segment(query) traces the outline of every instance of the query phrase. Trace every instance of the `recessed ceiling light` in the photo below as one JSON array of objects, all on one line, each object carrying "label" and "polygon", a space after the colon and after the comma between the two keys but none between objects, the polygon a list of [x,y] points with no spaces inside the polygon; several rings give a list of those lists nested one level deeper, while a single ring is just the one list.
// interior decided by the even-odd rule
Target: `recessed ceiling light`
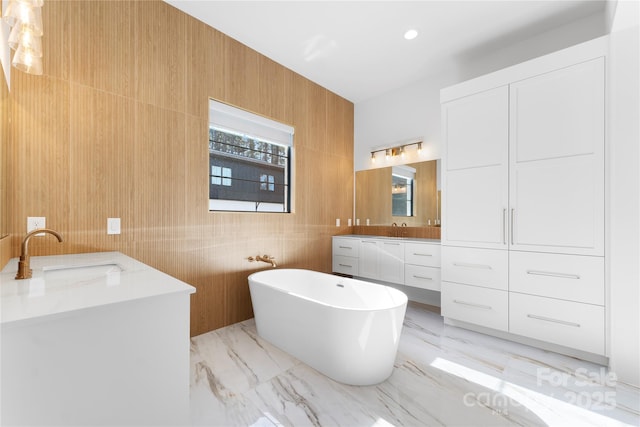
[{"label": "recessed ceiling light", "polygon": [[408,40],[411,40],[417,37],[418,33],[416,30],[412,29],[410,29],[404,34],[404,38]]}]

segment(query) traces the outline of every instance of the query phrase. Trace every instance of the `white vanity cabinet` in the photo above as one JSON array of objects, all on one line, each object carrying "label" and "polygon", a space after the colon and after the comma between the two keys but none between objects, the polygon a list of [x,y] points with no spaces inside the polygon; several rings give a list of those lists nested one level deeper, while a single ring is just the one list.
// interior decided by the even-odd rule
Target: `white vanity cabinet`
[{"label": "white vanity cabinet", "polygon": [[333,255],[332,260],[333,271],[337,273],[357,276],[359,273],[359,265],[360,242],[354,239],[347,238],[333,237],[332,250]]},{"label": "white vanity cabinet", "polygon": [[501,331],[600,356],[606,356],[605,279],[604,269],[605,221],[605,76],[606,40],[598,39],[441,90],[444,145],[443,156],[442,235],[442,314],[449,321]]},{"label": "white vanity cabinet", "polygon": [[377,281],[409,286],[436,291],[440,291],[440,244],[436,241],[425,241],[379,237],[366,237],[354,235],[333,237],[333,272],[340,273]]},{"label": "white vanity cabinet", "polygon": [[442,311],[444,316],[473,324],[504,331],[508,331],[508,251],[501,250],[455,247],[442,247]]},{"label": "white vanity cabinet", "polygon": [[361,254],[358,261],[359,271],[358,276],[368,278],[376,278],[379,270],[378,261],[379,263],[379,255],[377,240],[368,239],[364,240],[360,240]]},{"label": "white vanity cabinet", "polygon": [[440,276],[440,245],[414,242],[407,242],[404,246],[404,258],[405,262],[404,267],[404,285],[436,291],[441,291]]},{"label": "white vanity cabinet", "polygon": [[363,252],[360,261],[360,276],[392,283],[404,283],[404,243],[400,241],[386,240],[368,240],[361,241]]},{"label": "white vanity cabinet", "polygon": [[190,316],[190,296],[195,288],[118,252],[90,253],[31,257],[32,279],[14,280],[19,260],[12,259],[0,274],[0,321],[1,401],[3,425],[22,426],[46,425],[105,426],[176,426],[189,424]]},{"label": "white vanity cabinet", "polygon": [[392,240],[366,239],[360,239],[360,245],[359,272],[358,276],[365,278],[374,279],[394,283],[404,283],[404,243]]}]

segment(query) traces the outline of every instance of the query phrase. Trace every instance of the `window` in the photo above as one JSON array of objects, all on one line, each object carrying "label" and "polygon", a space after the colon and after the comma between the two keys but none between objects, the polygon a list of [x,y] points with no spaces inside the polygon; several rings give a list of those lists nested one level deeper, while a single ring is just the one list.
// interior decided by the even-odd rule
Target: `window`
[{"label": "window", "polygon": [[280,123],[210,99],[209,142],[209,165],[210,173],[209,196],[209,210],[216,211],[291,212],[291,176],[290,169],[293,140],[293,128]]},{"label": "window", "polygon": [[260,178],[260,189],[264,191],[275,191],[275,178],[273,175],[269,175],[263,174]]},{"label": "window", "polygon": [[392,168],[392,186],[391,190],[392,196],[392,216],[413,216],[413,186],[415,175],[415,169],[406,165],[404,166],[396,166]]},{"label": "window", "polygon": [[230,168],[224,168],[220,166],[211,166],[211,184],[216,185],[231,186],[231,180],[232,174]]}]

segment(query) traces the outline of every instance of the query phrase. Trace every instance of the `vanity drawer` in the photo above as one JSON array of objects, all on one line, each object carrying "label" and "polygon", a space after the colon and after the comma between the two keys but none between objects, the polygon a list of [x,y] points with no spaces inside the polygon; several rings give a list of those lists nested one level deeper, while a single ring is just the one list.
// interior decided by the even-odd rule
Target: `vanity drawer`
[{"label": "vanity drawer", "polygon": [[333,237],[333,255],[348,256],[358,258],[359,254],[360,241],[356,239],[343,238],[337,237]]},{"label": "vanity drawer", "polygon": [[442,246],[442,280],[444,281],[485,287],[504,290],[508,290],[508,251],[504,250],[497,250]]},{"label": "vanity drawer", "polygon": [[429,267],[407,264],[405,264],[405,285],[425,289],[437,291],[441,291],[440,276],[440,268]]},{"label": "vanity drawer", "polygon": [[498,330],[508,331],[508,316],[509,312],[508,307],[508,292],[506,291],[452,283],[442,281],[441,304],[441,310],[442,316]]},{"label": "vanity drawer", "polygon": [[510,255],[509,290],[517,292],[600,305],[604,305],[605,292],[604,279],[604,258],[600,257],[535,253],[511,251]]},{"label": "vanity drawer", "polygon": [[409,264],[440,268],[441,257],[440,256],[441,252],[439,244],[428,244],[411,242],[407,242],[405,245],[405,263]]},{"label": "vanity drawer", "polygon": [[604,307],[600,306],[516,293],[509,293],[509,313],[510,327],[509,332],[552,343],[601,355],[605,355],[605,316]]},{"label": "vanity drawer", "polygon": [[358,274],[358,258],[338,255],[333,255],[333,272],[357,276]]}]

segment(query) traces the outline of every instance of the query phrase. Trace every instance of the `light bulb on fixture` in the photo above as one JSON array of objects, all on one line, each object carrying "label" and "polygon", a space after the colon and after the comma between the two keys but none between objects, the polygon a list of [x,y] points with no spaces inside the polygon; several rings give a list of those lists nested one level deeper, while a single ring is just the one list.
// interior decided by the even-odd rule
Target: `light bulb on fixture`
[{"label": "light bulb on fixture", "polygon": [[42,7],[44,4],[44,0],[14,0],[17,1],[19,3],[24,3],[32,6],[33,7]]},{"label": "light bulb on fixture", "polygon": [[15,53],[12,61],[12,65],[16,68],[24,72],[36,75],[42,75],[43,71],[42,63],[42,59],[31,50],[21,45],[19,45]]},{"label": "light bulb on fixture", "polygon": [[30,50],[32,54],[41,57],[42,55],[42,46],[41,37],[37,35],[29,28],[27,28],[20,24],[16,24],[12,29],[9,38],[8,43],[12,50],[16,50],[21,45]]},{"label": "light bulb on fixture", "polygon": [[422,146],[422,141],[419,140],[412,142],[388,148],[382,148],[371,151],[371,162],[374,163],[376,162],[376,154],[380,152],[385,152],[385,160],[388,161],[396,156],[400,156],[404,160],[407,152],[406,148],[415,145],[417,146],[417,152],[420,153]]},{"label": "light bulb on fixture", "polygon": [[42,43],[41,38],[43,34],[43,29],[41,8],[43,5],[44,0],[9,0],[7,7],[4,11],[2,19],[12,28],[9,36],[8,43],[9,47],[15,51],[11,62],[14,67],[24,72],[37,75],[43,74],[42,59]]},{"label": "light bulb on fixture", "polygon": [[21,25],[25,28],[29,28],[36,35],[43,36],[43,31],[42,16],[40,7],[33,3],[15,0],[11,0],[5,12],[3,18],[9,26]]}]

